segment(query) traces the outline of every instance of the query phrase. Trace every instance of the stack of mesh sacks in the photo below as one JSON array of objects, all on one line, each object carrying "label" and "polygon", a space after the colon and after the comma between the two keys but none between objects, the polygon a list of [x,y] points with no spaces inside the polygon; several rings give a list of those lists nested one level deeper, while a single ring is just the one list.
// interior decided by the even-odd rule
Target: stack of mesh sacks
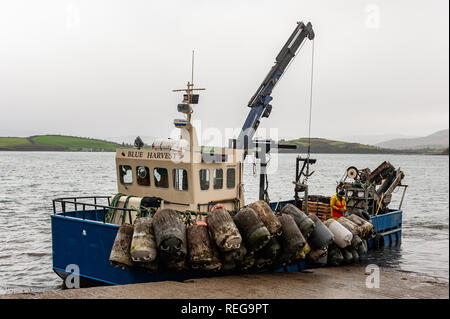
[{"label": "stack of mesh sacks", "polygon": [[219,271],[228,273],[243,272],[259,272],[296,264],[305,258],[307,263],[315,265],[339,265],[343,263],[357,262],[360,255],[367,251],[367,239],[373,236],[373,225],[352,214],[349,218],[343,217],[337,220],[330,219],[322,223],[315,215],[306,215],[294,205],[288,204],[276,215],[265,201],[257,201],[241,209],[235,214],[230,213],[221,205],[216,205],[205,218],[196,218],[194,222],[185,223],[176,211],[169,209],[158,210],[153,217],[144,217],[136,219],[134,225],[124,224],[120,226],[110,256],[111,264],[122,267],[132,267],[148,271],[166,270],[177,271],[189,270],[196,271]]}]

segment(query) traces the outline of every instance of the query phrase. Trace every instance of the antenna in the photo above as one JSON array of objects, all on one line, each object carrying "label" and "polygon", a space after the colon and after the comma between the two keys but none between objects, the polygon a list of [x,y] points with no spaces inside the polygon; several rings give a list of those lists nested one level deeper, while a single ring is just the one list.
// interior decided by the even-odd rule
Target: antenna
[{"label": "antenna", "polygon": [[192,52],[192,59],[191,74],[191,84],[194,85],[194,49]]},{"label": "antenna", "polygon": [[191,70],[191,82],[187,82],[187,88],[183,89],[176,89],[171,91],[176,92],[178,92],[183,91],[187,93],[183,95],[185,96],[183,98],[182,104],[179,104],[178,107],[179,112],[187,114],[188,118],[188,123],[190,120],[190,116],[193,111],[191,106],[189,105],[192,104],[198,104],[199,96],[198,94],[194,94],[193,95],[194,91],[203,90],[207,90],[204,88],[194,88],[194,61],[195,53],[193,49],[192,51]]}]

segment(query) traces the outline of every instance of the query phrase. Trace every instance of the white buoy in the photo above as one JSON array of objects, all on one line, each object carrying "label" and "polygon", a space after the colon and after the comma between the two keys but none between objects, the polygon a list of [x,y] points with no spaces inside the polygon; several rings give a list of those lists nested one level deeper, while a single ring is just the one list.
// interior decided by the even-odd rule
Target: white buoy
[{"label": "white buoy", "polygon": [[326,220],[324,223],[334,235],[334,241],[337,246],[341,248],[344,248],[350,245],[352,241],[353,236],[352,233],[343,226],[338,222],[336,220],[329,218],[331,219]]}]

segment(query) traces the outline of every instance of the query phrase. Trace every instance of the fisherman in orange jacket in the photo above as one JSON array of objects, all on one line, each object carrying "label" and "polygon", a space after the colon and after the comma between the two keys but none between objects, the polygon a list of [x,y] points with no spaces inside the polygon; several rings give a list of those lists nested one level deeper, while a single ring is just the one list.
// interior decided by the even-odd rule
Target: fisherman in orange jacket
[{"label": "fisherman in orange jacket", "polygon": [[346,206],[346,202],[344,197],[345,193],[344,189],[340,188],[337,193],[331,197],[330,202],[331,215],[334,219],[338,219],[340,217],[344,216],[344,213],[347,211]]}]

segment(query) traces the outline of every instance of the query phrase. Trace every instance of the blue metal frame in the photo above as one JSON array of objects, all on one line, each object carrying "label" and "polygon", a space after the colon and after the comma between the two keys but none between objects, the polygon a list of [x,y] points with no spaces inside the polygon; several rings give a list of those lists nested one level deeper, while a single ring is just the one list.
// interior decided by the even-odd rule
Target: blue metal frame
[{"label": "blue metal frame", "polygon": [[[158,271],[156,274],[135,268],[129,269],[124,269],[112,266],[109,262],[109,257],[119,226],[93,220],[83,219],[69,216],[76,215],[80,212],[67,212],[65,217],[59,214],[53,214],[51,217],[53,256],[53,268],[58,275],[66,272],[66,267],[71,264],[77,265],[80,270],[80,276],[93,280],[115,285],[124,284],[171,280],[182,281],[190,278],[194,278],[212,276],[218,274],[207,274],[193,271],[183,272]],[[102,214],[102,211],[97,211],[98,215]],[[95,211],[91,211],[93,216]]]},{"label": "blue metal frame", "polygon": [[[375,216],[371,216],[371,221],[374,226],[375,233],[382,235],[384,240],[384,246],[389,247],[401,244],[402,228],[402,210],[396,210],[388,213]],[[373,242],[371,239],[368,244],[370,250],[373,248]]]}]

